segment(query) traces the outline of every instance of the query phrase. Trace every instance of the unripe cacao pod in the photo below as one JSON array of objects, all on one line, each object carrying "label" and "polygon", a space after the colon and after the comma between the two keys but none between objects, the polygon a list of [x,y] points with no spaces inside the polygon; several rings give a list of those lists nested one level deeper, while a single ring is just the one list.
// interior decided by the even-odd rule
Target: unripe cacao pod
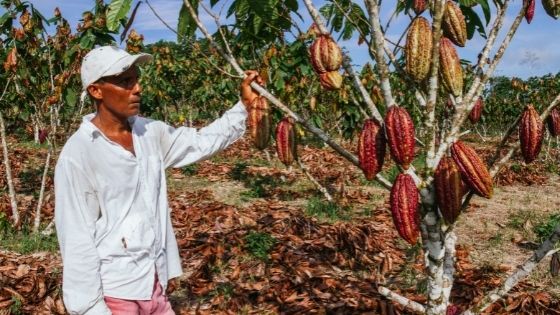
[{"label": "unripe cacao pod", "polygon": [[476,102],[469,115],[469,119],[473,124],[479,121],[480,120],[483,108],[483,102],[482,97],[479,97]]},{"label": "unripe cacao pod", "polygon": [[519,136],[522,156],[527,164],[535,160],[541,149],[542,143],[544,136],[544,125],[539,115],[533,107],[532,105],[528,105],[525,109],[522,115],[519,126]]},{"label": "unripe cacao pod", "polygon": [[367,119],[364,124],[363,128],[361,131],[358,143],[358,155],[360,167],[364,173],[366,179],[371,180],[375,177],[378,172],[380,172],[383,164],[386,151],[386,141],[384,131],[382,127],[375,119]]},{"label": "unripe cacao pod", "polygon": [[288,117],[284,117],[278,124],[276,128],[276,148],[278,157],[282,163],[288,166],[297,158],[297,145],[294,122],[292,118]]},{"label": "unripe cacao pod", "polygon": [[425,11],[427,7],[428,3],[426,2],[429,0],[413,0],[412,7],[414,11],[417,15],[419,15]]},{"label": "unripe cacao pod", "polygon": [[534,16],[535,10],[535,0],[525,0],[523,1],[524,7],[526,4],[527,8],[525,12],[525,17],[528,24],[530,24]]},{"label": "unripe cacao pod", "polygon": [[550,115],[547,119],[549,131],[552,136],[560,136],[560,109],[557,108],[559,107],[554,107],[551,111]]},{"label": "unripe cacao pod", "polygon": [[342,85],[342,81],[343,79],[341,75],[340,75],[338,71],[329,71],[331,72],[322,73],[318,76],[320,76],[320,83],[322,87],[328,90],[333,90],[340,89]]},{"label": "unripe cacao pod", "polygon": [[463,86],[463,75],[460,61],[455,48],[449,39],[442,37],[440,41],[439,53],[440,65],[440,76],[444,87],[452,94],[456,97],[460,96],[462,94]]},{"label": "unripe cacao pod", "polygon": [[406,63],[406,71],[415,81],[419,82],[425,80],[429,73],[431,63],[432,47],[432,32],[428,20],[422,17],[417,17],[412,23],[408,31],[407,35],[405,51]]},{"label": "unripe cacao pod", "polygon": [[248,124],[250,131],[251,138],[256,148],[262,150],[267,147],[270,139],[271,128],[268,102],[265,97],[260,96],[256,97],[250,105],[249,111]]},{"label": "unripe cacao pod", "polygon": [[414,125],[412,120],[406,109],[395,105],[390,108],[387,113],[385,119],[385,130],[392,158],[405,169],[407,169],[414,158],[415,134]]},{"label": "unripe cacao pod", "polygon": [[412,177],[408,174],[401,173],[397,177],[392,187],[390,194],[390,202],[393,221],[400,236],[410,244],[413,245],[417,242],[419,234],[419,215],[418,211],[419,205],[419,193]]},{"label": "unripe cacao pod", "polygon": [[463,48],[467,39],[467,34],[466,21],[458,5],[451,1],[447,1],[445,5],[445,10],[442,22],[442,27],[444,35],[448,38],[455,44]]},{"label": "unripe cacao pod", "polygon": [[342,63],[342,54],[341,50],[334,40],[328,35],[319,35],[312,44],[310,48],[310,54],[313,68],[317,74],[321,74],[327,72],[338,71]]},{"label": "unripe cacao pod", "polygon": [[557,18],[560,17],[560,0],[542,0],[542,4],[547,14],[555,19],[559,19]]},{"label": "unripe cacao pod", "polygon": [[434,180],[436,191],[436,200],[441,213],[445,221],[449,224],[453,224],[459,216],[461,209],[463,193],[463,185],[459,168],[453,159],[449,157],[442,157],[434,174]]},{"label": "unripe cacao pod", "polygon": [[451,154],[461,173],[462,178],[473,191],[479,195],[488,199],[492,197],[493,191],[492,179],[486,165],[473,148],[465,144],[461,141],[456,141],[451,147]]},{"label": "unripe cacao pod", "polygon": [[550,272],[552,277],[556,277],[559,275],[560,269],[560,254],[559,252],[555,252],[552,256],[551,258],[550,265]]}]

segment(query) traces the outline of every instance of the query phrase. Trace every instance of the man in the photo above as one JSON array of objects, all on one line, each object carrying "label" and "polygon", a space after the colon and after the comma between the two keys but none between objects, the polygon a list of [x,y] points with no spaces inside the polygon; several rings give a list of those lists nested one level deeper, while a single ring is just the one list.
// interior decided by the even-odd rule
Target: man
[{"label": "man", "polygon": [[174,314],[165,294],[168,280],[179,276],[182,272],[176,240],[172,228],[166,193],[165,169],[169,167],[181,167],[210,157],[239,139],[245,131],[246,107],[258,95],[249,87],[252,80],[262,85],[262,80],[255,71],[249,71],[241,86],[241,100],[211,125],[197,131],[193,128],[181,127],[176,129],[163,123],[138,116],[142,89],[138,81],[139,74],[137,65],[151,61],[153,56],[146,54],[131,55],[119,48],[106,46],[94,49],[84,57],[81,69],[83,88],[95,103],[97,112],[84,117],[79,130],[69,138],[60,155],[55,172],[55,220],[63,262],[63,294],[65,305],[70,314]]}]

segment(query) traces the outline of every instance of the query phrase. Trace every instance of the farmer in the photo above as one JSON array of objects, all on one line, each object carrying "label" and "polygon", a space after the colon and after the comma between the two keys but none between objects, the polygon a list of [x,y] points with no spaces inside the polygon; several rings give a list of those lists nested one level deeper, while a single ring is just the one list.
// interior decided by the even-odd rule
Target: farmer
[{"label": "farmer", "polygon": [[177,243],[172,229],[166,191],[165,168],[180,167],[206,159],[229,146],[244,134],[247,114],[246,107],[257,95],[250,86],[252,80],[262,85],[262,80],[255,71],[247,71],[241,86],[241,100],[210,125],[199,130],[185,127],[174,128],[164,123],[138,116],[142,89],[138,81],[139,73],[137,66],[153,60],[150,54],[131,55],[117,47],[105,46],[94,49],[83,58],[81,69],[81,78],[83,87],[95,104],[97,111],[84,117],[80,127],[69,139],[61,152],[55,171],[55,220],[63,263],[63,296],[65,305],[70,314],[174,314],[165,292],[169,280],[179,276],[182,272]]}]

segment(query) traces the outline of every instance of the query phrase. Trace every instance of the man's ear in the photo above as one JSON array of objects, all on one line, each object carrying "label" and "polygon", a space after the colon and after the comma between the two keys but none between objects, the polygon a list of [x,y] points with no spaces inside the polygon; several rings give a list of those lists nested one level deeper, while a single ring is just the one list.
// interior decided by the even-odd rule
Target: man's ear
[{"label": "man's ear", "polygon": [[93,83],[87,87],[87,90],[91,97],[97,101],[101,100],[102,98],[102,91],[98,83]]}]

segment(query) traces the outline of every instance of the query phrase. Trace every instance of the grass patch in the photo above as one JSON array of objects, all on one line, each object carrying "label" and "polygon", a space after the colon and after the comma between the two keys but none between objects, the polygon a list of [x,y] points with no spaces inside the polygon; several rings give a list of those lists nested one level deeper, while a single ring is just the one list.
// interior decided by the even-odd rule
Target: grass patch
[{"label": "grass patch", "polygon": [[528,221],[530,221],[535,222],[537,218],[534,212],[535,211],[517,211],[514,213],[510,214],[508,218],[508,223],[507,221],[506,226],[511,228],[513,229],[520,230],[524,228],[524,224]]},{"label": "grass patch", "polygon": [[242,198],[262,198],[269,197],[272,189],[281,185],[281,180],[272,176],[260,175],[261,174],[253,175],[249,174],[247,171],[248,164],[243,162],[237,162],[232,168],[229,173],[229,177],[234,180],[241,181],[248,190],[240,194]]},{"label": "grass patch", "polygon": [[29,231],[29,226],[25,224],[25,228],[21,231],[14,230],[8,220],[3,213],[0,213],[0,248],[22,254],[27,254],[40,251],[57,252],[59,247],[56,235],[54,233],[48,236],[45,236],[41,234],[35,234]]},{"label": "grass patch", "polygon": [[244,248],[254,257],[264,261],[268,261],[268,257],[272,249],[275,245],[277,241],[274,237],[267,233],[263,232],[250,231],[244,238],[245,243]]},{"label": "grass patch", "polygon": [[197,174],[198,170],[198,164],[191,164],[186,166],[181,169],[183,175],[193,175]]},{"label": "grass patch", "polygon": [[349,220],[351,217],[350,212],[350,208],[348,206],[342,207],[334,202],[325,201],[318,197],[314,197],[308,200],[306,211],[306,215],[317,217],[321,219],[325,219],[331,222],[335,221],[344,220]]},{"label": "grass patch", "polygon": [[542,242],[551,236],[553,232],[555,227],[559,224],[560,224],[560,214],[552,214],[546,219],[542,222],[538,223],[534,228],[534,231],[537,236],[539,240],[539,242]]}]

